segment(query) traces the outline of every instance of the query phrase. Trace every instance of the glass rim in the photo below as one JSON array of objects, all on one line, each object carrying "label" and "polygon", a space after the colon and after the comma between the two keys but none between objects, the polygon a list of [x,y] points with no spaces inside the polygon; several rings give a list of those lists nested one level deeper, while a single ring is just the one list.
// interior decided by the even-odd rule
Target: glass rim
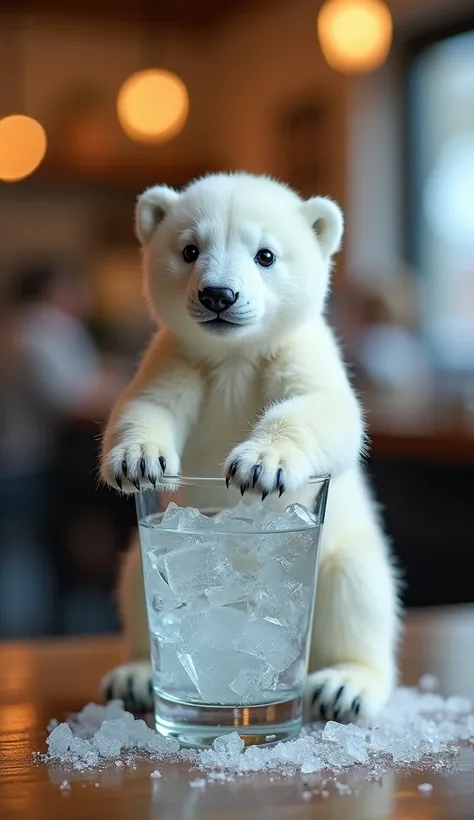
[{"label": "glass rim", "polygon": [[[155,489],[147,488],[135,495],[138,521],[139,526],[146,525],[148,517],[154,517],[157,513],[146,513],[146,507],[147,503],[144,497],[157,497],[160,493],[169,489],[171,495],[182,487],[199,486],[218,486],[226,489],[226,480],[224,476],[215,477],[169,476],[163,476],[157,483]],[[324,511],[318,517],[314,511],[309,510],[316,519],[312,524],[291,529],[271,530],[274,535],[291,532],[306,532],[320,527],[324,520]],[[330,475],[312,476],[301,489],[302,491],[307,487],[327,487],[330,480]],[[239,531],[240,535],[252,536],[269,534],[262,530],[255,528]],[[228,530],[224,528],[216,531],[219,535],[235,535],[235,529]],[[220,510],[220,505],[216,509],[211,505],[200,511],[206,514]],[[178,530],[160,525],[159,529],[165,532],[176,533]],[[179,534],[190,535],[196,535],[198,531],[179,530]],[[165,510],[161,509],[158,514],[161,518],[164,514]],[[327,492],[323,491],[325,497]]]},{"label": "glass rim", "polygon": [[[193,484],[204,486],[210,484],[219,484],[226,487],[226,477],[222,475],[220,476],[197,476],[175,475],[163,475],[156,481],[156,491],[167,485],[189,486]],[[309,486],[316,486],[324,483],[330,480],[330,474],[311,476],[299,490],[294,492],[298,492]],[[144,488],[141,492],[155,492],[154,488]]]}]

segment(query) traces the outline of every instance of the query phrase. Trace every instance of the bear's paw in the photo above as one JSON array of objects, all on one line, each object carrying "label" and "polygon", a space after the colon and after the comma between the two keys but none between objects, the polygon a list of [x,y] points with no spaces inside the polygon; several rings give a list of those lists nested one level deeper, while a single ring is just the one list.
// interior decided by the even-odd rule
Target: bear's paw
[{"label": "bear's paw", "polygon": [[294,492],[303,488],[312,475],[311,464],[307,455],[293,443],[287,441],[268,444],[264,444],[260,441],[249,439],[233,449],[227,458],[224,467],[227,485],[233,484],[239,487],[242,495],[248,490],[252,490],[261,494],[263,500],[270,493],[276,492],[281,496],[285,491]]},{"label": "bear's paw", "polygon": [[168,447],[148,441],[143,443],[121,444],[114,447],[105,458],[103,468],[103,476],[109,485],[118,487],[123,493],[130,493],[151,487],[155,488],[163,476],[175,476],[179,474],[180,468],[179,456]]}]

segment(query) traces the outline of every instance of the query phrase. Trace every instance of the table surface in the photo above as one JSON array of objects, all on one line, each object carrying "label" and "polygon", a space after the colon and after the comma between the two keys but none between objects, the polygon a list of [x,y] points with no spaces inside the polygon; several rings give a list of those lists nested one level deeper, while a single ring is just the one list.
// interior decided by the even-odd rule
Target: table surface
[{"label": "table surface", "polygon": [[[97,682],[102,674],[119,660],[121,648],[119,639],[107,638],[39,642],[34,644],[4,644],[0,646],[0,817],[39,819],[72,818],[129,820],[179,820],[257,818],[261,820],[301,820],[309,818],[331,818],[357,820],[461,820],[474,818],[474,749],[463,749],[454,771],[448,774],[414,771],[400,773],[388,772],[381,782],[364,782],[362,773],[357,795],[343,796],[331,791],[329,799],[314,798],[306,803],[301,795],[305,789],[302,776],[269,779],[268,775],[260,774],[239,778],[230,783],[211,783],[204,789],[189,788],[189,780],[200,776],[181,763],[159,763],[162,779],[152,780],[149,774],[157,765],[139,764],[135,770],[111,770],[74,776],[32,762],[32,751],[45,750],[46,726],[51,717],[62,719],[91,700],[97,700]],[[422,673],[429,671],[439,675],[444,694],[474,695],[474,667],[472,663],[474,640],[474,608],[452,608],[443,610],[416,612],[408,616],[401,656],[403,681],[413,685]],[[430,794],[419,793],[417,786],[426,780],[435,786]],[[65,777],[70,780],[71,788],[63,791],[58,786]]]}]

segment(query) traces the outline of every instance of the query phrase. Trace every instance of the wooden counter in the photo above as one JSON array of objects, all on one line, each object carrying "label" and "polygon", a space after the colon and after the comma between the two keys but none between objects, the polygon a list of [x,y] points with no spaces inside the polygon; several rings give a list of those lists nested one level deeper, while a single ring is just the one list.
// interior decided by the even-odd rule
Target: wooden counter
[{"label": "wooden counter", "polygon": [[[312,818],[332,818],[354,820],[471,820],[474,815],[474,749],[464,749],[457,763],[458,772],[449,774],[413,771],[399,775],[389,771],[381,782],[365,782],[361,771],[357,795],[339,796],[330,788],[330,799],[314,798],[306,803],[301,795],[305,789],[302,776],[270,779],[263,774],[239,778],[233,782],[209,784],[205,789],[189,788],[189,780],[200,776],[182,764],[158,764],[163,776],[158,780],[150,779],[150,771],[157,766],[138,765],[136,770],[117,770],[74,775],[32,763],[32,751],[45,749],[45,727],[51,717],[63,718],[67,713],[81,708],[87,701],[97,699],[97,680],[120,657],[120,642],[115,639],[81,639],[33,644],[3,644],[0,649],[0,820],[19,818],[50,820],[66,818],[86,820],[207,820],[308,820]],[[414,613],[409,616],[402,656],[403,677],[406,683],[414,683],[423,672],[429,671],[439,675],[445,694],[474,695],[474,667],[472,663],[474,640],[474,608],[461,608]],[[417,786],[426,780],[435,786],[430,794],[419,793]],[[60,782],[68,778],[71,789],[60,790]]]}]

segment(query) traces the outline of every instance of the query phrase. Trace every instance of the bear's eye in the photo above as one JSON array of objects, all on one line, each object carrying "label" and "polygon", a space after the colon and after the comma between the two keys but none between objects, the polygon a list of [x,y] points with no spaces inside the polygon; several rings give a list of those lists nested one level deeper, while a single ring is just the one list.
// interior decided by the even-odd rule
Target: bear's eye
[{"label": "bear's eye", "polygon": [[257,253],[254,258],[256,263],[263,267],[270,267],[274,264],[275,260],[275,256],[272,251],[266,248],[261,248]]},{"label": "bear's eye", "polygon": [[184,261],[190,264],[196,261],[199,255],[199,249],[195,245],[191,244],[184,247],[182,253]]}]

